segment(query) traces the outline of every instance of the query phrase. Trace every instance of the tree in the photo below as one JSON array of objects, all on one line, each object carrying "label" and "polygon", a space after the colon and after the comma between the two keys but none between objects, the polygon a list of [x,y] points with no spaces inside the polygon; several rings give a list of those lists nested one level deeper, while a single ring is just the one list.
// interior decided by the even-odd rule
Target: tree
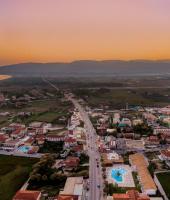
[{"label": "tree", "polygon": [[139,124],[134,126],[133,128],[135,133],[142,135],[152,135],[153,133],[153,129],[149,126],[147,124],[143,123],[144,124]]},{"label": "tree", "polygon": [[43,182],[44,181],[47,181],[48,179],[47,175],[44,174],[42,177]]}]

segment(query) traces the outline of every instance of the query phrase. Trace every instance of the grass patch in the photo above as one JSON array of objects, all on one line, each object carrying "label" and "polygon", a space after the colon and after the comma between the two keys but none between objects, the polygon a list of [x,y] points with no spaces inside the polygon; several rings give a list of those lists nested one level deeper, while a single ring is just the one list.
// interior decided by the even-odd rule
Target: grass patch
[{"label": "grass patch", "polygon": [[31,172],[32,165],[38,161],[38,159],[32,158],[17,157],[11,156],[0,155],[0,199],[7,200],[11,200],[14,195],[18,189],[22,186],[29,176],[30,170]]},{"label": "grass patch", "polygon": [[170,183],[169,185],[170,177],[170,172],[166,172],[162,173],[159,173],[156,175],[162,186],[168,198],[170,198]]}]

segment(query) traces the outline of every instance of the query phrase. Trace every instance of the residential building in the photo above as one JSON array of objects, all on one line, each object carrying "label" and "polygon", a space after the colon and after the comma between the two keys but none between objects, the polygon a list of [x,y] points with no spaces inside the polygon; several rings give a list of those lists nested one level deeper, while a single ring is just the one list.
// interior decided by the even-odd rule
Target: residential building
[{"label": "residential building", "polygon": [[77,168],[79,164],[80,160],[78,157],[69,156],[69,158],[68,156],[64,162],[64,166],[66,171],[70,171]]},{"label": "residential building", "polygon": [[103,165],[106,166],[112,166],[114,164],[120,164],[124,162],[122,157],[120,155],[113,151],[109,152],[111,153],[102,153]]},{"label": "residential building", "polygon": [[13,200],[40,200],[41,196],[41,192],[39,191],[35,191],[31,190],[33,191],[27,190],[19,190],[15,195],[13,198]]},{"label": "residential building", "polygon": [[143,120],[141,119],[134,119],[132,122],[133,126],[139,125],[143,124]]},{"label": "residential building", "polygon": [[[60,190],[59,197],[63,197],[63,195],[72,195],[72,198],[73,200],[77,198],[73,197],[76,196],[78,197],[77,200],[83,200],[84,198],[84,193],[83,195],[84,187],[84,182],[83,177],[68,177],[65,184],[64,189],[65,190],[61,191]],[[63,199],[61,198],[60,198],[61,200]]]},{"label": "residential building", "polygon": [[125,194],[121,194],[117,193],[118,194],[113,194],[112,199],[115,200],[150,200],[150,198],[145,194],[137,192],[139,191],[133,190],[128,190]]},{"label": "residential building", "polygon": [[170,136],[170,128],[154,128],[153,133],[154,135],[163,134],[161,133],[165,134],[169,134]]},{"label": "residential building", "polygon": [[160,160],[170,161],[170,149],[164,149],[166,150],[161,150],[160,154],[161,153],[160,157],[162,159]]},{"label": "residential building", "polygon": [[53,200],[79,200],[79,197],[76,195],[59,195]]},{"label": "residential building", "polygon": [[138,140],[126,139],[125,141],[126,145],[126,149],[133,150],[144,150],[145,148],[144,144],[145,144],[143,140]]},{"label": "residential building", "polygon": [[148,195],[155,195],[157,191],[157,189],[156,185],[153,180],[149,172],[147,166],[148,168],[148,163],[146,159],[143,154],[139,153],[137,153],[129,156],[129,160],[132,167],[134,171],[137,171],[139,179],[140,185],[141,183],[141,188],[142,192]]},{"label": "residential building", "polygon": [[46,136],[46,140],[52,142],[58,142],[66,140],[65,139],[65,135],[49,134],[47,135]]}]

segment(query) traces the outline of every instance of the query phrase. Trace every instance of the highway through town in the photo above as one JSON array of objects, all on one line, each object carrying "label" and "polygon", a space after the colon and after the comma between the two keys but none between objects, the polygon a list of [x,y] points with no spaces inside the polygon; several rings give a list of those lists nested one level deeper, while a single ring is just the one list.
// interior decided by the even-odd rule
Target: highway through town
[{"label": "highway through town", "polygon": [[[65,98],[72,102],[75,107],[79,112],[83,121],[84,121],[84,127],[86,131],[86,138],[88,148],[89,162],[89,187],[88,200],[103,200],[103,181],[101,163],[101,159],[100,154],[97,147],[96,143],[97,139],[97,135],[95,130],[91,122],[87,113],[83,107],[79,103],[75,98],[72,98],[72,94],[65,94]],[[42,80],[47,83],[57,90],[59,90],[56,86],[49,81],[45,79]]]},{"label": "highway through town", "polygon": [[103,198],[103,182],[101,164],[101,159],[96,143],[97,139],[97,135],[95,130],[91,122],[87,113],[84,109],[78,102],[77,100],[69,97],[67,98],[74,104],[75,108],[77,108],[80,114],[83,121],[84,121],[84,125],[86,132],[88,149],[89,159],[90,157],[89,164],[89,200],[102,200]]}]

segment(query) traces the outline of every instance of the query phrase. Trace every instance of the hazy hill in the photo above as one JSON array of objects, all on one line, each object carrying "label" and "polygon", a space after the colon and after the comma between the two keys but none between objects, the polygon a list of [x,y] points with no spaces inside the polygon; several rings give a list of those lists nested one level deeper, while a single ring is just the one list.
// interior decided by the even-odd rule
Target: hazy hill
[{"label": "hazy hill", "polygon": [[72,77],[77,76],[81,77],[96,76],[141,76],[167,75],[170,76],[170,61],[147,61],[136,61],[77,61],[70,63],[44,63],[46,64],[38,63],[28,63],[3,66],[0,67],[0,74],[5,74],[15,76],[23,76],[30,77],[34,76],[59,77]]}]

